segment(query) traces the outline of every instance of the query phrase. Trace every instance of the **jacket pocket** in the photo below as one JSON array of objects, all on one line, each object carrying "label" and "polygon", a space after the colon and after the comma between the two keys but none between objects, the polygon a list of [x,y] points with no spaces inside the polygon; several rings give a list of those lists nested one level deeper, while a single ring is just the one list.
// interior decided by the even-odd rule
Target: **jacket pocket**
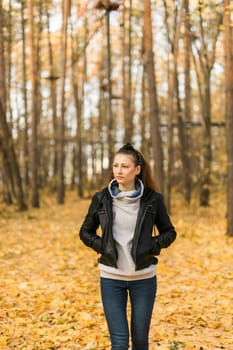
[{"label": "jacket pocket", "polygon": [[156,255],[156,256],[160,255],[161,248],[160,248],[157,237],[152,237],[152,246],[151,253],[152,255]]}]

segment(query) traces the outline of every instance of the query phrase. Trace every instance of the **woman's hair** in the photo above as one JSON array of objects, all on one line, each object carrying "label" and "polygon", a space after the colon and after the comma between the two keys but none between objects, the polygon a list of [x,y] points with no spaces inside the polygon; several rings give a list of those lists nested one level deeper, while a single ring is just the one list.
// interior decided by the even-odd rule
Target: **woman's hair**
[{"label": "woman's hair", "polygon": [[[156,190],[157,187],[155,182],[152,177],[152,173],[150,165],[146,160],[143,155],[142,153],[137,150],[129,143],[128,143],[124,145],[115,153],[115,155],[120,154],[124,154],[132,156],[135,166],[136,166],[140,165],[141,169],[140,173],[136,176],[143,182],[145,188],[150,188],[148,189]],[[111,171],[110,176],[110,180],[114,179],[113,172],[114,171]]]}]

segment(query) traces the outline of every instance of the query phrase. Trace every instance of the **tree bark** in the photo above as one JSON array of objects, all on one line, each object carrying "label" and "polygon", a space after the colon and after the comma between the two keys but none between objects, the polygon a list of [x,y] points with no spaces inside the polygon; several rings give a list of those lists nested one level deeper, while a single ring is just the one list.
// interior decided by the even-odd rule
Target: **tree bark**
[{"label": "tree bark", "polygon": [[[185,28],[184,43],[184,65],[185,87],[184,115],[184,121],[189,122],[191,121],[191,92],[190,69],[190,64],[191,42],[190,21],[189,0],[183,0],[182,9],[183,7],[184,24]],[[191,144],[191,140],[190,129],[186,128],[184,132],[182,132],[183,137],[180,138],[184,141],[180,143],[183,145],[182,155],[182,159],[184,174],[184,196],[187,203],[189,204],[191,200],[192,179],[191,174],[191,152],[190,148]]]},{"label": "tree bark", "polygon": [[231,20],[230,11],[230,0],[224,0],[224,26],[225,58],[225,91],[226,103],[225,108],[226,130],[227,157],[228,160],[227,165],[227,236],[233,236],[233,43],[233,37]]},{"label": "tree bark", "polygon": [[[211,134],[211,84],[211,75],[215,60],[216,45],[219,32],[219,28],[222,21],[222,15],[216,13],[216,27],[211,28],[210,32],[205,31],[203,20],[203,13],[202,13],[204,4],[203,0],[199,0],[198,4],[199,8],[200,36],[200,40],[196,46],[196,50],[198,54],[198,59],[200,66],[200,70],[198,70],[197,61],[194,54],[193,55],[196,71],[199,89],[200,101],[201,108],[204,127],[203,132],[203,138],[204,142],[203,147],[203,163],[202,172],[200,180],[200,206],[208,206],[210,199],[210,190],[212,166],[212,152],[211,147],[212,143]],[[206,38],[207,34],[210,37]]]},{"label": "tree bark", "polygon": [[110,13],[112,13],[108,10],[106,10],[106,19],[107,39],[107,70],[108,90],[107,110],[108,114],[108,144],[109,162],[109,166],[111,166],[113,160],[114,148],[114,140],[113,142],[114,128],[113,116],[112,105],[112,71],[111,52],[111,48],[110,27]]},{"label": "tree bark", "polygon": [[7,106],[6,110],[8,110],[9,118],[11,124],[12,126],[13,119],[11,101],[11,89],[12,69],[12,44],[13,40],[12,25],[12,5],[11,1],[9,1],[9,5],[7,23],[8,21],[7,28],[8,35],[7,44],[7,65],[8,69],[7,84],[7,90],[6,88],[7,94]]},{"label": "tree bark", "polygon": [[4,25],[4,20],[2,4],[2,0],[0,0],[0,59],[0,78],[0,97],[2,105],[3,110],[6,111],[6,99],[7,95],[6,90],[6,80],[5,63],[5,59],[4,52],[5,54],[4,41],[4,35],[3,31]]},{"label": "tree bark", "polygon": [[24,194],[22,184],[22,179],[21,181],[19,166],[17,160],[15,151],[12,137],[8,124],[7,125],[6,114],[0,98],[0,125],[2,129],[2,145],[5,153],[7,157],[8,163],[10,168],[9,169],[11,173],[9,176],[12,176],[13,180],[14,187],[18,208],[21,211],[28,209],[24,200]]},{"label": "tree bark", "polygon": [[2,177],[3,189],[3,199],[6,204],[9,205],[13,204],[13,201],[12,194],[15,198],[14,181],[12,174],[10,165],[6,151],[3,146],[2,137],[3,136],[1,133],[0,138],[0,152],[2,152],[1,162],[2,168],[1,173]]},{"label": "tree bark", "polygon": [[25,1],[21,1],[21,17],[22,39],[22,78],[23,82],[22,91],[23,96],[24,114],[24,128],[23,149],[23,163],[24,161],[23,170],[23,179],[26,190],[26,192],[29,185],[29,147],[28,126],[28,109],[27,84],[27,77],[26,56],[26,45],[25,24],[25,19],[24,21],[25,13]]},{"label": "tree bark", "polygon": [[52,184],[54,184],[57,173],[57,154],[58,150],[57,141],[57,90],[57,81],[59,77],[56,71],[56,66],[54,61],[53,50],[51,39],[50,26],[50,16],[48,6],[46,5],[47,26],[48,42],[49,67],[49,77],[48,77],[50,85],[50,94],[51,102],[52,114],[53,136],[54,142],[52,165],[52,177],[54,181],[52,181]]},{"label": "tree bark", "polygon": [[[0,0],[0,78],[1,76],[0,83],[0,101],[2,104],[4,112],[6,112],[6,76],[5,71],[4,40],[3,27],[4,29],[4,20],[2,4],[2,0]],[[2,151],[2,163],[3,171],[2,169],[3,177],[2,175],[3,187],[3,197],[6,204],[11,204],[12,202],[12,198],[11,194],[10,187],[11,186],[13,192],[14,188],[13,181],[12,177],[7,175],[10,173],[9,168],[8,159],[7,161],[7,156],[3,147],[3,140],[2,142],[3,134],[0,128],[0,143]]]},{"label": "tree bark", "polygon": [[151,0],[144,0],[144,24],[143,28],[144,48],[144,59],[145,69],[147,76],[149,87],[149,108],[151,129],[152,149],[154,163],[153,167],[155,180],[159,191],[163,191],[163,159],[162,142],[159,127],[159,111],[157,94],[156,77],[154,63],[152,26],[151,5]]},{"label": "tree bark", "polygon": [[[168,41],[170,44],[170,49],[171,53],[168,62],[168,143],[167,141],[168,147],[167,157],[168,161],[167,171],[166,202],[169,211],[171,206],[171,196],[172,180],[173,158],[173,131],[174,115],[176,116],[180,112],[179,110],[180,100],[179,96],[178,77],[177,66],[179,50],[179,43],[181,27],[182,13],[182,3],[179,10],[175,4],[173,31],[174,33],[173,38],[170,38],[169,33],[168,17],[168,13],[167,2],[164,0],[165,12],[165,25],[166,23]],[[177,102],[177,110],[175,107],[175,97]],[[181,153],[184,152],[183,147],[181,147]]]},{"label": "tree bark", "polygon": [[32,207],[39,208],[40,205],[39,200],[38,177],[38,117],[37,98],[36,94],[37,94],[36,68],[35,55],[35,49],[34,38],[35,34],[34,25],[34,9],[33,0],[27,0],[28,10],[29,39],[30,51],[30,71],[31,93],[31,104],[32,126],[31,153],[31,175],[32,197],[31,199]]},{"label": "tree bark", "polygon": [[[184,195],[188,204],[191,198],[191,177],[190,170],[189,147],[189,139],[190,135],[186,134],[188,129],[185,128],[185,122],[190,120],[190,48],[189,13],[189,0],[183,0],[180,5],[180,9],[176,3],[174,11],[173,38],[169,34],[170,30],[169,25],[169,10],[167,1],[163,0],[165,11],[165,24],[167,31],[167,40],[170,45],[171,57],[169,60],[170,69],[168,74],[169,80],[168,105],[168,150],[167,155],[168,159],[167,190],[167,204],[169,209],[170,203],[170,196],[172,184],[172,180],[171,176],[173,167],[173,126],[174,122],[177,122],[180,148],[180,152],[182,167],[182,178],[184,189]],[[185,29],[184,42],[184,64],[185,86],[185,92],[184,109],[182,109],[179,89],[178,70],[178,53],[179,47],[178,43],[180,37],[182,21],[184,24]],[[176,105],[174,105],[173,98],[176,98]],[[174,121],[174,114],[176,119]]]},{"label": "tree bark", "polygon": [[[129,0],[129,11],[127,16],[126,6],[123,3],[122,16],[122,51],[123,61],[122,65],[123,87],[123,97],[124,119],[124,143],[132,142],[133,130],[133,125],[132,102],[132,75],[131,71],[132,63],[132,20],[132,0]],[[128,23],[128,29],[127,25]]]},{"label": "tree bark", "polygon": [[63,0],[63,23],[62,32],[61,55],[61,92],[60,113],[58,133],[58,165],[57,198],[57,204],[64,204],[65,198],[65,188],[64,177],[65,155],[65,91],[66,69],[67,47],[67,34],[68,20],[70,12],[71,0]]},{"label": "tree bark", "polygon": [[[72,65],[74,68],[72,71],[72,79],[74,100],[76,112],[76,121],[77,125],[76,138],[76,151],[75,170],[74,172],[77,176],[77,193],[80,198],[84,197],[83,169],[83,145],[82,141],[83,129],[82,113],[83,109],[84,93],[84,83],[86,80],[87,66],[86,49],[84,49],[83,56],[84,63],[82,68],[82,72],[79,72],[78,65],[76,61],[76,56],[80,56],[77,53],[79,49],[79,39],[78,34],[73,38],[72,36]],[[86,48],[87,37],[88,35],[88,24],[87,13],[85,16],[84,47]]]}]

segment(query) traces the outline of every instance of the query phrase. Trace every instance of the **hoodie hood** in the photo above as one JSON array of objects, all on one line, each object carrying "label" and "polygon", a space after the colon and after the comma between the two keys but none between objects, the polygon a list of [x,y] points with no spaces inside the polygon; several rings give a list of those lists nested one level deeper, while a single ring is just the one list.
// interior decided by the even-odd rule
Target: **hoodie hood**
[{"label": "hoodie hood", "polygon": [[117,181],[114,178],[109,184],[108,189],[110,193],[111,196],[116,199],[121,199],[125,198],[134,200],[139,198],[142,197],[144,188],[144,186],[141,180],[137,178],[136,177],[136,182],[135,186],[136,188],[135,190],[127,191],[120,191],[119,188]]}]

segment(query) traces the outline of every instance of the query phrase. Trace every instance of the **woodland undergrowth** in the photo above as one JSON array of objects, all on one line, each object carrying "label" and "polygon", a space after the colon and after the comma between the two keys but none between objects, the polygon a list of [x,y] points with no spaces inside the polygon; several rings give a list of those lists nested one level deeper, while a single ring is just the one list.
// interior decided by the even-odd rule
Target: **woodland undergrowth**
[{"label": "woodland undergrowth", "polygon": [[[61,349],[66,350],[109,350],[109,339],[101,304],[99,290],[99,274],[97,264],[97,255],[83,245],[78,238],[77,234],[90,200],[79,200],[73,191],[66,195],[66,205],[56,205],[54,197],[46,196],[42,199],[41,208],[21,213],[16,211],[14,207],[6,207],[0,203],[0,349],[35,350]],[[233,238],[226,237],[226,211],[223,198],[216,194],[211,197],[211,206],[201,209],[195,201],[188,207],[179,195],[173,196],[171,217],[178,234],[176,242],[170,247],[162,251],[157,269],[158,283],[158,292],[150,331],[150,350],[161,349],[224,349],[228,350],[233,349],[232,331],[233,327]]]}]

